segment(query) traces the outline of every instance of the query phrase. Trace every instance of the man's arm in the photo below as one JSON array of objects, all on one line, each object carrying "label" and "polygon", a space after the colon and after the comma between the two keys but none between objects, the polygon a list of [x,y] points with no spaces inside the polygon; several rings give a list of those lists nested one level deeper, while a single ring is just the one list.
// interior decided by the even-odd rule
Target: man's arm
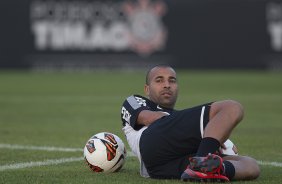
[{"label": "man's arm", "polygon": [[137,120],[137,124],[142,125],[143,125],[147,126],[151,124],[155,121],[161,118],[161,117],[169,115],[168,113],[160,111],[154,111],[146,110],[142,110],[139,114]]}]

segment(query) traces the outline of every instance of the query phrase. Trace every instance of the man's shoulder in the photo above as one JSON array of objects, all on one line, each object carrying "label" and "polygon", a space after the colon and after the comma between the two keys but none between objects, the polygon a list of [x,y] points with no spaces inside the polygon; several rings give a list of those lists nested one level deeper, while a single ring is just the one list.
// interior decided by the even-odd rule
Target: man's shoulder
[{"label": "man's shoulder", "polygon": [[132,95],[126,98],[125,103],[129,105],[134,109],[137,109],[141,107],[146,107],[151,109],[152,110],[156,110],[157,104],[152,101],[149,99],[141,95],[135,94],[133,95]]},{"label": "man's shoulder", "polygon": [[147,98],[141,95],[137,94],[133,94],[129,96],[128,95],[127,99],[130,98],[138,98],[136,99],[141,98],[147,100],[149,100]]},{"label": "man's shoulder", "polygon": [[133,95],[127,97],[126,100],[129,101],[136,101],[140,103],[140,102],[144,103],[149,102],[151,101],[147,98],[143,96],[137,94],[133,94]]},{"label": "man's shoulder", "polygon": [[147,106],[147,104],[150,100],[143,96],[134,94],[135,95],[132,95],[126,98],[126,101],[130,104],[135,105],[133,104],[138,104],[143,106]]}]

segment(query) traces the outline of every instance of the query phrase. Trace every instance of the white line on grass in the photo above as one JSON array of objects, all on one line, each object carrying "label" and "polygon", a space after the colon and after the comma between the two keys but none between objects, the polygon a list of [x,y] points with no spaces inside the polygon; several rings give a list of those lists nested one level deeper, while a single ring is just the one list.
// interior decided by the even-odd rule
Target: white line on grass
[{"label": "white line on grass", "polygon": [[[72,162],[81,161],[83,160],[83,157],[75,157],[73,158],[65,158],[48,160],[35,162],[31,161],[31,162],[18,163],[5,165],[0,165],[0,171],[12,170],[19,169],[34,167],[39,166],[55,165]],[[18,149],[21,150],[30,150],[49,151],[68,152],[82,152],[83,150],[84,149],[76,148],[70,148],[56,147],[36,146],[13,145],[11,145],[13,144],[0,144],[0,148],[16,150]],[[133,155],[131,151],[127,152],[127,156],[131,157]]]},{"label": "white line on grass", "polygon": [[[30,167],[41,166],[52,165],[56,165],[71,162],[79,161],[83,160],[83,157],[78,157],[74,158],[66,158],[50,160],[35,162],[18,163],[14,164],[6,165],[0,165],[0,171],[2,171],[12,169],[18,169]],[[0,144],[0,148],[11,149],[31,150],[51,151],[66,152],[83,152],[83,149],[79,148],[71,148],[57,147],[37,146],[26,146],[20,145],[4,144]],[[261,165],[276,167],[282,167],[282,163],[280,162],[256,161]],[[134,156],[134,155],[131,151],[127,151],[127,156],[130,157]]]},{"label": "white line on grass", "polygon": [[4,144],[0,144],[0,148],[13,149],[31,150],[35,150],[50,151],[67,152],[81,152],[84,150],[81,148],[71,148],[55,147],[38,146],[28,146],[20,145]]},{"label": "white line on grass", "polygon": [[261,165],[268,166],[281,167],[282,167],[282,163],[280,162],[274,162],[260,161],[256,161]]},{"label": "white line on grass", "polygon": [[83,157],[73,157],[71,158],[67,158],[55,159],[42,161],[34,162],[17,163],[15,164],[1,165],[0,167],[0,171],[11,170],[26,168],[39,166],[56,165],[66,163],[78,161],[82,161],[83,159]]},{"label": "white line on grass", "polygon": [[[45,151],[49,151],[66,152],[83,152],[83,149],[79,148],[71,148],[59,147],[55,147],[39,146],[31,146],[25,145],[27,146],[22,145],[6,144],[0,144],[0,149],[2,148],[9,149],[13,149],[18,150],[16,149],[23,150],[34,150]],[[126,155],[130,157],[135,155],[130,151],[128,151]]]}]

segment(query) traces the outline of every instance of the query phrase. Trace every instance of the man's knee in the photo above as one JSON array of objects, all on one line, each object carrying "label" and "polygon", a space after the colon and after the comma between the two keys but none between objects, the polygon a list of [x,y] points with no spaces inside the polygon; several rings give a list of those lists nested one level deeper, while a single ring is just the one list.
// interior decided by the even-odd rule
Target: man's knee
[{"label": "man's knee", "polygon": [[259,177],[260,173],[260,169],[257,163],[254,159],[251,160],[252,164],[250,164],[249,174],[250,178],[251,179],[255,179]]},{"label": "man's knee", "polygon": [[239,163],[237,167],[239,167],[236,169],[239,169],[237,179],[252,180],[258,178],[260,175],[260,170],[259,165],[258,165],[256,160],[250,157],[245,156],[241,156],[241,158],[238,163]]},{"label": "man's knee", "polygon": [[219,101],[212,104],[211,112],[212,116],[218,113],[223,111],[229,116],[236,122],[238,122],[242,120],[244,115],[244,111],[243,107],[239,102],[232,100],[226,100],[222,101]]},{"label": "man's knee", "polygon": [[227,100],[226,102],[228,107],[227,107],[232,115],[234,116],[235,120],[236,122],[237,120],[237,122],[242,120],[244,115],[244,111],[243,107],[239,102],[232,100]]}]

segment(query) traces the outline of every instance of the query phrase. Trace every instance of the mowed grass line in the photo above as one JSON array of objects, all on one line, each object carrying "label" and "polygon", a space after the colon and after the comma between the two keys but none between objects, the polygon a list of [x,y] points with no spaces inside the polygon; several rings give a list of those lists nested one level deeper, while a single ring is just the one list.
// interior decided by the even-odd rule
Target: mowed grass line
[{"label": "mowed grass line", "polygon": [[[145,72],[118,72],[72,73],[40,73],[18,72],[2,72],[0,74],[0,144],[9,144],[43,146],[68,147],[82,148],[89,137],[98,132],[107,131],[117,134],[126,142],[121,130],[120,113],[120,107],[125,97],[133,93],[143,94],[143,88]],[[189,107],[210,101],[226,99],[234,99],[240,101],[245,106],[245,119],[234,132],[231,138],[239,148],[240,153],[252,156],[259,160],[267,162],[282,162],[281,124],[282,98],[282,74],[252,71],[178,71],[180,94],[176,108],[179,109]],[[121,172],[108,175],[91,173],[83,161],[57,165],[5,171],[0,173],[0,183],[109,183],[182,183],[178,181],[144,179],[139,176],[139,167],[137,159],[130,156]],[[81,153],[52,153],[41,151],[15,151],[0,149],[0,165],[30,161],[36,161],[81,156]],[[238,183],[282,183],[280,176],[282,168],[263,165],[261,177],[257,181],[247,182],[235,182]]]}]

